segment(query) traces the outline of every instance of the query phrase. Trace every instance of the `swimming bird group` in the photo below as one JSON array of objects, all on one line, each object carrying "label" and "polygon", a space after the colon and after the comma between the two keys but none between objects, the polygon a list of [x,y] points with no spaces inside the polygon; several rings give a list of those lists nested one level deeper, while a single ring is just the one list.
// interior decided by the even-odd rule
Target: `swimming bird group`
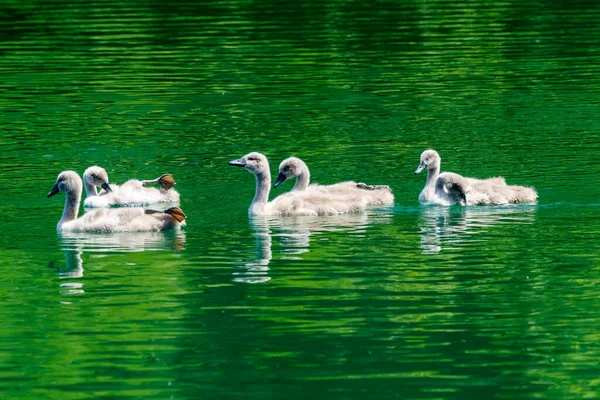
[{"label": "swimming bird group", "polygon": [[[57,231],[120,232],[176,230],[185,225],[186,216],[178,206],[180,195],[173,188],[175,182],[170,174],[164,174],[153,180],[140,180],[132,179],[120,185],[110,184],[106,170],[96,165],[85,170],[82,180],[75,171],[64,171],[59,174],[56,182],[48,197],[64,191],[66,197],[63,214],[57,226]],[[271,176],[269,163],[266,155],[253,151],[238,159],[230,161],[229,165],[243,167],[256,177],[256,191],[248,211],[249,216],[330,215],[362,211],[371,206],[393,205],[394,199],[391,188],[386,185],[370,185],[362,182],[346,181],[329,185],[311,184],[308,166],[298,157],[290,157],[281,162],[276,180],[272,187],[276,188],[286,180],[297,179],[291,190],[269,201],[271,186]],[[421,154],[420,162],[415,174],[427,169],[426,183],[418,198],[420,203],[448,206],[456,204],[463,206],[512,204],[517,203],[536,203],[538,195],[533,188],[507,184],[503,177],[480,179],[466,177],[450,172],[440,173],[441,158],[435,150],[426,150]],[[101,209],[88,212],[78,218],[83,186],[86,192],[84,207]],[[159,203],[174,205],[165,209],[151,209],[146,207]],[[152,183],[158,183],[161,189],[146,186]]]},{"label": "swimming bird group", "polygon": [[[175,205],[165,209],[154,209],[135,206],[146,206],[157,203],[179,203],[179,194],[172,187],[175,183],[171,175],[166,174],[154,180],[141,181],[137,180],[130,180],[119,186],[109,184],[107,172],[102,168],[94,165],[85,171],[83,181],[75,171],[64,171],[59,174],[54,186],[46,197],[51,197],[62,191],[66,196],[62,217],[57,224],[57,231],[92,232],[107,233],[112,232],[131,232],[176,230],[185,225],[186,216],[180,208]],[[83,186],[85,186],[86,196],[83,207],[90,208],[102,208],[87,212],[82,216],[78,218]],[[163,187],[160,189],[145,186],[154,182],[158,183]],[[129,206],[118,208],[109,208],[112,206]],[[97,187],[103,188],[99,193]]]},{"label": "swimming bird group", "polygon": [[279,177],[275,183],[275,187],[288,178],[297,177],[297,182],[292,190],[277,197],[271,201],[268,201],[271,184],[271,176],[267,157],[260,153],[252,152],[239,159],[231,161],[229,165],[242,167],[256,176],[256,192],[249,209],[249,216],[300,215],[327,215],[360,211],[371,205],[393,205],[394,198],[389,186],[371,186],[350,181],[332,185],[309,185],[309,174],[307,165],[299,159],[294,157],[286,160],[281,164]]}]

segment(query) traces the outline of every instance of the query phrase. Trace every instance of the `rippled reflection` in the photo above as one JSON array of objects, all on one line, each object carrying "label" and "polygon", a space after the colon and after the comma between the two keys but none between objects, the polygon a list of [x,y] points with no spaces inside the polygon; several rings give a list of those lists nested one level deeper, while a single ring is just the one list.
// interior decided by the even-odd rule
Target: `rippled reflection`
[{"label": "rippled reflection", "polygon": [[310,240],[312,235],[319,235],[327,232],[342,231],[351,231],[358,234],[365,233],[370,225],[375,224],[390,223],[393,215],[391,211],[372,211],[364,213],[348,214],[329,216],[255,217],[250,219],[250,226],[256,239],[256,257],[239,268],[234,274],[234,282],[257,283],[267,282],[271,279],[268,275],[269,265],[273,257],[272,246],[273,237],[278,238],[281,247],[282,259],[301,259],[302,254],[310,252]]},{"label": "rippled reflection", "polygon": [[58,268],[58,276],[62,279],[79,278],[83,276],[83,262],[81,257],[82,253],[80,250],[66,250],[65,253],[66,263],[64,268]]},{"label": "rippled reflection", "polygon": [[185,231],[177,232],[124,232],[105,234],[81,232],[65,232],[61,233],[62,243],[62,248],[66,250],[73,249],[77,249],[88,252],[136,252],[152,250],[181,250],[185,249]]},{"label": "rippled reflection", "polygon": [[272,246],[271,227],[267,220],[260,218],[250,219],[250,224],[256,239],[256,255],[253,259],[241,266],[232,274],[235,276],[234,281],[248,283],[261,283],[269,281],[271,279],[268,275],[269,268],[268,266],[272,258]]},{"label": "rippled reflection", "polygon": [[[82,252],[78,250],[66,250],[65,253],[66,263],[64,268],[58,268],[58,275],[60,279],[74,279],[83,277],[83,262],[81,256]],[[84,293],[82,282],[69,281],[68,282],[64,282],[59,285],[60,290],[60,294],[79,294]]]},{"label": "rippled reflection", "polygon": [[448,207],[428,206],[423,208],[420,220],[421,246],[423,254],[439,254],[442,250],[458,247],[463,243],[470,240],[472,236],[483,232],[491,226],[499,224],[531,224],[535,217],[536,206],[477,207]]},{"label": "rippled reflection", "polygon": [[[129,252],[157,251],[162,250],[185,250],[185,234],[182,230],[178,232],[144,232],[104,234],[80,232],[61,232],[61,247],[65,252],[66,264],[58,267],[57,272],[60,279],[74,279],[83,278],[84,269],[82,256],[85,252],[94,253]],[[69,281],[59,284],[61,294],[79,294],[84,293],[82,282]]]}]

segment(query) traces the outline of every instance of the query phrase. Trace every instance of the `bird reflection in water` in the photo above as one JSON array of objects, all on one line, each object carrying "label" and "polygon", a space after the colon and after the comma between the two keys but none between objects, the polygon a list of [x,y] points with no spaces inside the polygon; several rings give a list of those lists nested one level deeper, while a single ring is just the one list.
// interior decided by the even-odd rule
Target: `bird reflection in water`
[{"label": "bird reflection in water", "polygon": [[271,279],[268,275],[269,268],[268,266],[272,258],[272,246],[271,227],[266,217],[256,217],[250,219],[250,225],[256,241],[256,256],[250,261],[237,268],[240,270],[233,272],[235,282],[252,283],[250,284],[267,282]]},{"label": "bird reflection in water", "polygon": [[[65,268],[58,268],[58,275],[60,279],[74,279],[83,277],[83,262],[81,256],[82,252],[78,250],[65,250],[66,264]],[[60,294],[76,294],[83,293],[83,283],[71,281],[60,283]]]},{"label": "bird reflection in water", "polygon": [[468,207],[451,207],[429,206],[423,207],[420,220],[421,246],[423,254],[438,254],[445,248],[452,248],[467,240],[471,235],[483,232],[490,226],[502,224],[514,224],[533,223],[537,206],[527,205],[512,206]]},{"label": "bird reflection in water", "polygon": [[60,234],[62,248],[65,252],[66,262],[65,266],[57,269],[58,277],[70,281],[59,284],[60,294],[84,294],[83,283],[74,280],[83,277],[84,273],[82,253],[93,253],[100,254],[104,253],[127,252],[157,251],[166,250],[185,250],[185,234],[183,230],[178,232],[138,232],[103,234],[80,232],[64,232]]},{"label": "bird reflection in water", "polygon": [[250,261],[238,267],[233,274],[235,282],[252,283],[263,283],[272,279],[268,275],[270,263],[273,257],[272,250],[272,243],[273,237],[278,238],[281,246],[282,259],[293,260],[302,259],[301,255],[310,251],[310,236],[323,234],[327,232],[346,231],[351,231],[355,233],[365,233],[370,225],[385,223],[389,223],[393,220],[391,211],[378,210],[359,213],[346,214],[327,216],[294,216],[252,217],[249,222],[251,229],[256,240],[256,256]]}]

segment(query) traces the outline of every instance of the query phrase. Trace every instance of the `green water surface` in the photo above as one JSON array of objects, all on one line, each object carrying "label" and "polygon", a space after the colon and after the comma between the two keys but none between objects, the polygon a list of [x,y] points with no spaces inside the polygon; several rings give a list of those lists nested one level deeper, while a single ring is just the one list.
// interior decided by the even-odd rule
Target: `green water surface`
[{"label": "green water surface", "polygon": [[[600,146],[600,3],[589,0],[569,2],[332,1],[58,1],[4,0],[0,4],[0,211],[5,219],[0,235],[0,397],[4,399],[506,399],[575,399],[600,397],[600,288],[598,157]],[[57,235],[55,227],[63,209],[63,195],[46,198],[59,173],[70,168],[80,173],[95,163],[106,168],[113,183],[173,173],[188,222],[183,232],[99,235]],[[254,192],[254,177],[226,162],[258,150],[270,158],[272,174],[282,159],[294,154],[308,163],[313,181],[324,184],[350,180],[392,186],[396,205],[357,214],[325,217],[248,218],[247,210]],[[459,208],[423,207],[416,201],[426,177],[413,175],[423,149],[434,148],[442,155],[442,169],[476,177],[504,176],[509,183],[534,186],[539,194],[539,205]],[[284,182],[272,195],[290,190],[292,182]]]}]

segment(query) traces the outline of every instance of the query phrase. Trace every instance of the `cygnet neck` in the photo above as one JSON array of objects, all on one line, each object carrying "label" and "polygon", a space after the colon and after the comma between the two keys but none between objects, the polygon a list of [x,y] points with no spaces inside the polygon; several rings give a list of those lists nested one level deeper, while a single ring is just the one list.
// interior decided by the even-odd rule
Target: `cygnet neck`
[{"label": "cygnet neck", "polygon": [[440,163],[436,163],[435,165],[431,166],[431,168],[428,168],[427,173],[428,173],[425,187],[425,191],[428,195],[432,195],[435,191],[435,185],[440,173]]},{"label": "cygnet neck", "polygon": [[266,204],[267,204],[269,196],[271,183],[271,177],[270,172],[268,166],[263,172],[259,173],[255,173],[256,181],[256,190],[254,198],[251,204],[248,212],[250,216],[261,215],[263,212]]},{"label": "cygnet neck", "polygon": [[90,183],[84,178],[84,186],[86,194],[86,198],[95,196],[99,196],[98,195],[97,187],[94,185]]},{"label": "cygnet neck", "polygon": [[59,222],[58,221],[57,229],[60,230],[63,224],[70,221],[77,219],[81,198],[81,186],[79,186],[79,190],[75,189],[66,192],[66,196],[65,203],[62,216]]},{"label": "cygnet neck", "polygon": [[295,184],[292,189],[292,191],[300,191],[304,190],[309,186],[310,178],[310,173],[308,168],[304,162],[300,170],[300,173],[297,175]]}]

